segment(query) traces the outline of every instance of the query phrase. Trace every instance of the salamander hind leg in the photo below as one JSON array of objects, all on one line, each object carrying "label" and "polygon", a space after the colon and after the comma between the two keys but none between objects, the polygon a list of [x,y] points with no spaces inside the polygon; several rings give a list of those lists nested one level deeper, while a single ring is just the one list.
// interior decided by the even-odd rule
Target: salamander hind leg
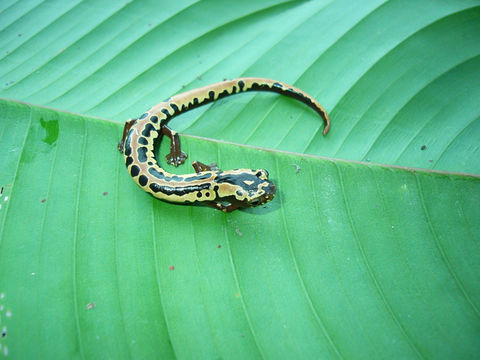
[{"label": "salamander hind leg", "polygon": [[198,173],[204,171],[219,171],[220,169],[218,168],[216,163],[212,163],[208,165],[202,163],[198,161],[194,161],[192,164],[193,167],[196,173]]},{"label": "salamander hind leg", "polygon": [[118,150],[122,153],[124,152],[124,145],[128,132],[133,125],[134,125],[137,120],[138,119],[130,119],[125,123],[122,137],[117,146]]},{"label": "salamander hind leg", "polygon": [[171,142],[171,146],[170,153],[166,157],[167,163],[168,163],[177,167],[185,162],[185,159],[189,156],[181,150],[179,137],[177,133],[169,128],[167,125],[163,125],[161,129],[162,133],[170,138]]}]

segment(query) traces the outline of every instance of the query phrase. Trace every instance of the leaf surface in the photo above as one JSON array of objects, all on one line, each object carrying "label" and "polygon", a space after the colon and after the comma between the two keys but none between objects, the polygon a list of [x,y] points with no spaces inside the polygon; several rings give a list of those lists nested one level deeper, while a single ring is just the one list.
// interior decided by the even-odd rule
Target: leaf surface
[{"label": "leaf surface", "polygon": [[114,149],[121,132],[121,124],[5,101],[1,102],[3,150],[0,183],[4,188],[1,203],[0,279],[3,309],[2,320],[9,334],[1,342],[14,356],[23,357],[122,357],[251,357],[398,357],[473,356],[478,350],[480,292],[477,284],[480,260],[478,249],[480,181],[479,177],[382,167],[265,150],[188,137],[183,138],[186,151],[206,161],[217,161],[222,168],[243,167],[263,167],[269,169],[280,191],[268,206],[226,214],[209,208],[174,205],[158,201],[138,189],[124,169],[123,160]]},{"label": "leaf surface", "polygon": [[274,95],[241,95],[198,110],[173,122],[177,129],[190,134],[271,148],[353,160],[463,172],[480,173],[478,85],[480,80],[479,1],[438,2],[425,0],[406,5],[401,1],[367,1],[352,5],[349,1],[248,1],[228,3],[219,0],[182,2],[135,1],[40,3],[31,8],[14,3],[0,14],[4,26],[0,43],[0,96],[72,111],[124,121],[137,116],[153,105],[177,93],[228,78],[251,76],[269,77],[294,84],[308,92],[323,104],[332,117],[332,131],[325,140],[321,135],[322,123],[300,104]]}]

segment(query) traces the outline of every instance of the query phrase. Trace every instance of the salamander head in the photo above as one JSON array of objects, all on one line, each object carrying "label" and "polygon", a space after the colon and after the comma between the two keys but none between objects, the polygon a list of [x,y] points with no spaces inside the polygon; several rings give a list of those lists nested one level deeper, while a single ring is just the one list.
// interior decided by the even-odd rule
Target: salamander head
[{"label": "salamander head", "polygon": [[268,172],[263,169],[254,170],[246,169],[238,169],[219,173],[213,181],[219,186],[217,192],[218,196],[216,200],[225,201],[229,202],[239,208],[260,206],[273,199],[276,191],[276,186],[268,178]]}]

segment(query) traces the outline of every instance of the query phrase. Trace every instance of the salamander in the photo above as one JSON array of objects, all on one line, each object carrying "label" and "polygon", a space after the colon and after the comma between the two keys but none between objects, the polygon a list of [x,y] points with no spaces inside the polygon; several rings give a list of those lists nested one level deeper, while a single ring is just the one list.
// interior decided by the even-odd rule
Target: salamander
[{"label": "salamander", "polygon": [[166,126],[172,118],[180,114],[203,105],[234,94],[250,91],[266,91],[279,93],[297,99],[313,109],[320,115],[324,122],[323,134],[326,135],[330,127],[330,119],[323,107],[314,99],[302,90],[282,82],[264,78],[249,78],[245,77],[216,83],[175,95],[167,100],[156,105],[136,119],[126,120],[122,138],[118,145],[118,150],[123,154],[127,170],[137,185],[156,198],[173,203],[194,204],[203,204],[225,212],[230,212],[236,209],[262,205],[274,198],[276,187],[269,177],[269,173],[264,169],[240,169],[221,171],[215,164],[207,165],[195,160],[192,164],[196,173],[184,175],[172,174],[163,169],[156,160],[154,149],[164,134],[171,139],[170,153],[166,157],[167,163],[178,166],[184,163],[187,156],[181,149],[178,133]]}]

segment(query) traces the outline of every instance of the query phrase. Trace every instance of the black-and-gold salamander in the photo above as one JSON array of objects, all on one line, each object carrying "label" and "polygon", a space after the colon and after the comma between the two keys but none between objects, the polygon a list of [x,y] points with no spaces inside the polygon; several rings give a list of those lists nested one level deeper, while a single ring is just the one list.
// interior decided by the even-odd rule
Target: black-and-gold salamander
[{"label": "black-and-gold salamander", "polygon": [[316,111],[324,121],[324,136],[329,131],[330,121],[326,112],[318,102],[306,93],[295,87],[281,82],[263,78],[240,78],[213,84],[176,95],[154,106],[137,119],[128,120],[125,125],[122,138],[117,147],[123,154],[127,169],[135,182],[145,191],[157,198],[168,202],[190,204],[200,203],[227,212],[240,208],[259,206],[273,199],[276,191],[275,185],[268,179],[269,173],[263,169],[238,169],[226,171],[219,170],[215,164],[209,165],[194,161],[195,174],[178,175],[167,172],[157,163],[153,149],[164,134],[171,139],[171,151],[166,157],[168,163],[178,167],[188,157],[180,148],[179,135],[166,125],[175,116],[197,107],[234,94],[250,91],[266,91],[279,93],[301,101]]}]

